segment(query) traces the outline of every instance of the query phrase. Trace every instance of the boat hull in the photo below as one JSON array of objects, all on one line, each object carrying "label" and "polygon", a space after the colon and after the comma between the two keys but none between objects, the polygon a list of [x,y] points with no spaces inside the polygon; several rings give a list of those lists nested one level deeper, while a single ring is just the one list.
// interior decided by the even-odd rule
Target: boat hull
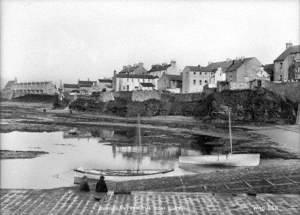
[{"label": "boat hull", "polygon": [[180,156],[179,158],[179,162],[185,164],[193,164],[203,165],[230,166],[258,166],[260,162],[260,154],[229,154],[227,155],[223,154],[221,155],[212,155],[192,156]]},{"label": "boat hull", "polygon": [[150,175],[167,173],[175,170],[173,169],[154,169],[136,170],[118,170],[104,169],[106,170],[91,169],[77,168],[73,170],[76,172],[78,172],[84,174],[98,176],[102,176],[100,175],[107,176],[123,176],[127,177],[132,176],[141,176]]}]

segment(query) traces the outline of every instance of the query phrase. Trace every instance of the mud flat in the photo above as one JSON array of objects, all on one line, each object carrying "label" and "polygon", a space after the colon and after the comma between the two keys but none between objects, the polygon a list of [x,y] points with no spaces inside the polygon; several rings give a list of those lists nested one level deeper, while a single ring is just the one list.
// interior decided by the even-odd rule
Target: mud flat
[{"label": "mud flat", "polygon": [[48,154],[48,152],[42,151],[22,151],[4,150],[0,150],[0,159],[29,159],[33,158],[46,154]]}]

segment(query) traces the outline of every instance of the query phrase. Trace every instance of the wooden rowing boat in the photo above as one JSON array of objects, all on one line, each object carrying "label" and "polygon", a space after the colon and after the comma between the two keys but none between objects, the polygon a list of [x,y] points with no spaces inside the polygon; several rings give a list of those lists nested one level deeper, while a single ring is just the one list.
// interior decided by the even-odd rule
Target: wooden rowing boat
[{"label": "wooden rowing boat", "polygon": [[158,174],[162,174],[174,171],[174,169],[142,169],[140,170],[136,169],[120,170],[106,169],[100,170],[102,169],[87,169],[79,167],[79,168],[74,169],[75,172],[85,174],[83,175],[102,176],[100,175],[107,176],[121,176],[125,177],[132,176],[141,176]]}]

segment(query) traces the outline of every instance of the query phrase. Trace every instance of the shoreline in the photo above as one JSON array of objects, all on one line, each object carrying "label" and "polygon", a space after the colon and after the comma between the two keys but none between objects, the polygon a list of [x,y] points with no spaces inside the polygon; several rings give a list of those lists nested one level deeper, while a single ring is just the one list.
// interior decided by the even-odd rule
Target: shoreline
[{"label": "shoreline", "polygon": [[[281,188],[268,187],[252,188],[248,186],[243,181],[253,178],[259,181],[253,183],[264,184],[264,178],[270,178],[276,180],[285,180],[284,175],[296,175],[300,170],[300,159],[292,160],[298,157],[291,152],[279,150],[278,144],[271,141],[270,137],[256,133],[260,128],[249,125],[234,125],[233,132],[234,145],[242,148],[246,146],[248,150],[263,150],[267,153],[273,150],[275,157],[288,159],[269,159],[270,165],[251,168],[245,168],[218,170],[211,173],[197,173],[191,176],[182,176],[164,177],[156,179],[145,179],[129,182],[126,187],[134,187],[141,190],[176,191],[182,192],[186,191],[191,192],[213,192],[220,191],[229,193],[230,192],[261,192],[282,193],[284,192],[300,194],[300,189],[299,182],[286,185],[281,185]],[[72,114],[52,112],[43,113],[41,108],[37,105],[31,106],[27,104],[25,108],[21,106],[4,106],[4,111],[2,106],[1,112],[6,114],[2,115],[1,124],[1,132],[21,131],[28,132],[42,132],[67,131],[76,126],[82,129],[87,129],[91,127],[108,126],[113,128],[136,127],[136,118],[126,118],[94,115],[90,113],[82,113],[76,112]],[[141,127],[143,129],[155,130],[182,135],[209,135],[224,139],[228,139],[227,129],[221,129],[215,126],[184,117],[176,116],[169,116],[165,117],[142,118]],[[224,184],[228,183],[232,181],[239,185],[244,184],[238,189],[229,189]],[[261,128],[271,128],[279,125],[266,125]],[[196,170],[198,167],[190,167],[190,170]],[[214,180],[218,178],[219,181]]]}]

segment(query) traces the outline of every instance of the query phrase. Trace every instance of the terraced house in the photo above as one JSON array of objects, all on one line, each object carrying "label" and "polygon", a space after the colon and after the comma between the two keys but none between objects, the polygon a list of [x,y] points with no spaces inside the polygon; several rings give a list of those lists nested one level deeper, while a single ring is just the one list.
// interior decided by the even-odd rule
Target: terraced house
[{"label": "terraced house", "polygon": [[17,83],[19,82],[15,81],[10,88],[12,92],[12,97],[17,97],[26,95],[30,94],[49,95],[53,95],[57,93],[56,85],[51,82],[52,81],[34,82],[23,82]]},{"label": "terraced house", "polygon": [[280,82],[295,81],[300,81],[300,45],[293,46],[293,44],[291,43],[286,43],[286,48],[274,61],[274,81]]},{"label": "terraced house", "polygon": [[[146,90],[152,90],[157,89],[157,86],[158,76],[149,75],[147,71],[143,66],[143,63],[139,63],[132,66],[124,66],[122,70],[118,73],[114,70],[113,85],[113,89],[115,92],[122,91],[127,91]],[[143,84],[146,83],[148,84]]]},{"label": "terraced house", "polygon": [[152,65],[151,69],[148,72],[149,75],[158,76],[159,78],[163,75],[165,74],[172,75],[179,75],[181,74],[181,70],[178,68],[175,60],[173,60],[169,63],[171,64],[162,63],[164,64],[156,64]]},{"label": "terraced house", "polygon": [[226,77],[224,71],[230,63],[231,62],[220,62],[212,63],[205,67],[201,67],[200,65],[196,66],[186,66],[183,71],[182,76],[182,92],[185,93],[202,92],[204,87],[206,85],[211,88],[215,88],[217,84],[217,82],[226,80]]}]

